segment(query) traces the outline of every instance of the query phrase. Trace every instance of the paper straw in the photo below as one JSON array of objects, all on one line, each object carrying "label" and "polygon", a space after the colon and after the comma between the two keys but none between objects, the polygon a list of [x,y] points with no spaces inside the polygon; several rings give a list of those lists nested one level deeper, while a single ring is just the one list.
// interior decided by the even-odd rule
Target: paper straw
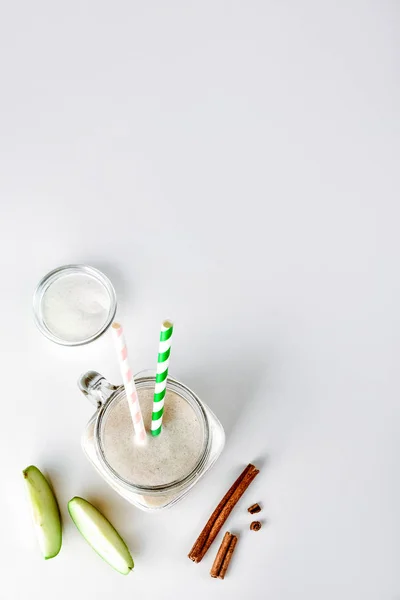
[{"label": "paper straw", "polygon": [[135,433],[139,442],[143,443],[146,438],[146,433],[141,411],[137,392],[134,381],[133,374],[128,362],[128,357],[127,348],[121,324],[114,322],[112,325],[112,331],[118,358],[121,373],[128,403],[133,423]]},{"label": "paper straw", "polygon": [[160,334],[160,339],[158,357],[155,388],[151,427],[151,433],[153,436],[157,436],[161,433],[164,408],[164,400],[166,391],[168,371],[171,343],[171,339],[173,331],[173,323],[167,320],[162,323]]}]

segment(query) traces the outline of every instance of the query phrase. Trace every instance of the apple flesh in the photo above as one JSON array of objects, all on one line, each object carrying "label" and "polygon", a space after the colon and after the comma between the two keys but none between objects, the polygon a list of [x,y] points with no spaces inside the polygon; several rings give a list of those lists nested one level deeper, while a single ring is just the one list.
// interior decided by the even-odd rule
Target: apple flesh
[{"label": "apple flesh", "polygon": [[114,527],[92,504],[80,497],[74,497],[68,504],[69,513],[76,526],[84,538],[90,545],[109,565],[122,574],[126,575],[130,573],[134,566],[132,557],[126,544]]},{"label": "apple flesh", "polygon": [[56,556],[60,552],[62,541],[62,528],[59,508],[54,494],[47,480],[38,468],[34,466],[29,466],[22,472],[25,480],[31,505],[34,525],[41,551],[45,559],[50,559]]}]

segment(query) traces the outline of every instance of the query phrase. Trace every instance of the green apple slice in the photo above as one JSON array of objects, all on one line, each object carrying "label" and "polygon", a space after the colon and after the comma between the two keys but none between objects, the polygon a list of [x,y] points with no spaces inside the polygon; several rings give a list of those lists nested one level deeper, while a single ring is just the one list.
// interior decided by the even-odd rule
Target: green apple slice
[{"label": "green apple slice", "polygon": [[37,536],[42,553],[45,559],[50,559],[54,557],[59,553],[62,542],[62,531],[60,513],[56,498],[47,480],[38,468],[34,466],[28,466],[23,472],[28,492],[32,510],[34,524]]},{"label": "green apple slice", "polygon": [[135,565],[127,545],[109,521],[89,502],[79,497],[74,497],[68,504],[68,509],[71,517],[81,534],[90,545],[109,565],[122,574],[128,575]]}]

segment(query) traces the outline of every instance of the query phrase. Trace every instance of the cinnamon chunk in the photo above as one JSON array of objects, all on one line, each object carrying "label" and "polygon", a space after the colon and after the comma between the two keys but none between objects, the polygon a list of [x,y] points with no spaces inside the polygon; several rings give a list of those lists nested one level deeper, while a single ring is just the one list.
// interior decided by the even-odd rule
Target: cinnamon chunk
[{"label": "cinnamon chunk", "polygon": [[210,572],[211,577],[216,578],[224,579],[227,570],[235,547],[237,542],[237,536],[234,535],[228,532],[226,532],[222,541],[219,549]]},{"label": "cinnamon chunk", "polygon": [[224,579],[227,570],[231,560],[232,556],[233,553],[237,543],[238,539],[235,535],[233,535],[227,551],[227,553],[222,564],[219,575],[218,576],[219,579]]},{"label": "cinnamon chunk", "polygon": [[261,510],[261,508],[259,504],[257,503],[255,504],[254,504],[248,508],[248,512],[251,514],[255,514],[260,512]]},{"label": "cinnamon chunk", "polygon": [[227,553],[231,540],[233,536],[230,532],[226,532],[220,546],[216,556],[210,572],[211,577],[217,578],[219,574],[221,567]]},{"label": "cinnamon chunk", "polygon": [[262,525],[260,521],[253,521],[250,525],[250,530],[255,531],[259,531],[261,529]]}]

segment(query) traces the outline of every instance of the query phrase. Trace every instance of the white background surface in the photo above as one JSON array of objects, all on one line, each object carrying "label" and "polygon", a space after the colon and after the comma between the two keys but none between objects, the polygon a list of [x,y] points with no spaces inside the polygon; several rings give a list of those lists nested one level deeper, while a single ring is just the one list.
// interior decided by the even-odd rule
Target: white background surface
[{"label": "white background surface", "polygon": [[[322,2],[314,1],[77,1],[22,1],[2,4],[0,22],[0,186],[2,415],[0,422],[1,480],[0,600],[40,599],[179,598],[242,598],[278,600],[398,600],[400,596],[399,376],[400,326],[398,161],[399,157],[399,3],[387,0]],[[197,391],[223,421],[228,436],[226,450],[216,466],[187,499],[169,512],[154,516],[133,509],[106,486],[82,456],[79,438],[92,409],[75,386],[78,375],[91,367],[119,382],[112,346],[106,338],[79,350],[58,347],[39,335],[31,318],[31,296],[37,281],[49,269],[70,262],[84,262],[104,270],[115,284],[136,370],[155,367],[159,321],[170,316],[176,324],[171,370]],[[225,526],[242,535],[228,576],[222,583],[208,576],[217,543],[198,566],[185,557],[212,509],[246,463],[262,464],[262,472]],[[97,503],[126,538],[136,560],[135,573],[125,578],[113,572],[86,546],[67,516],[66,501],[79,494]],[[34,462],[52,477],[65,519],[64,545],[59,558],[46,562],[39,556],[30,523],[20,470]],[[256,501],[263,502],[265,526],[259,533],[249,533],[246,507]]]}]

